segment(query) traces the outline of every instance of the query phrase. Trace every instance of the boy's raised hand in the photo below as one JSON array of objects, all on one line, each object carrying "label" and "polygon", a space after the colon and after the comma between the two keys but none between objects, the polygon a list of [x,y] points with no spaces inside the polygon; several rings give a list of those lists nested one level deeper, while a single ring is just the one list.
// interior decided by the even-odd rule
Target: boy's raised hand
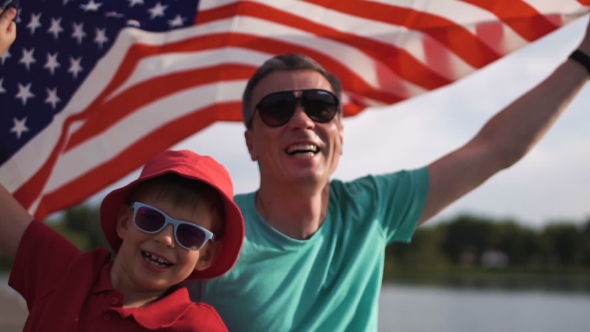
[{"label": "boy's raised hand", "polygon": [[12,21],[16,16],[17,12],[14,7],[10,7],[5,12],[4,9],[0,9],[0,54],[4,53],[8,48],[14,41],[16,37],[16,24]]},{"label": "boy's raised hand", "polygon": [[[0,183],[0,250],[5,251],[8,255],[14,259],[23,234],[33,218],[5,188]],[[13,6],[5,10],[0,8],[0,54],[4,53],[14,41],[16,37],[16,26],[13,20],[16,16],[17,12]]]}]

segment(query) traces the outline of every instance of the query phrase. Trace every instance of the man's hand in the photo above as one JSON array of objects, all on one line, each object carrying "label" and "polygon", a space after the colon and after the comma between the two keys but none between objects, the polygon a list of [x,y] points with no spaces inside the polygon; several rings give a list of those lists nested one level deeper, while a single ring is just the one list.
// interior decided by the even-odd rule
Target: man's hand
[{"label": "man's hand", "polygon": [[14,41],[16,37],[16,25],[13,21],[17,14],[16,8],[10,8],[6,11],[0,8],[0,54],[3,54]]}]

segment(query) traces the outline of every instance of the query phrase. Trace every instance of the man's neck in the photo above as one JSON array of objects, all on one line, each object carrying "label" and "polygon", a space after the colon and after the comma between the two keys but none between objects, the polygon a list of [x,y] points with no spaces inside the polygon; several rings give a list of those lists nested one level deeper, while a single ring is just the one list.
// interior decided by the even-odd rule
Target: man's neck
[{"label": "man's neck", "polygon": [[326,217],[328,208],[329,198],[329,182],[320,187],[301,186],[295,185],[287,186],[274,184],[272,185],[265,185],[262,183],[256,197],[256,207],[258,211],[267,223],[282,233],[292,238],[301,240],[309,238],[319,229]]}]

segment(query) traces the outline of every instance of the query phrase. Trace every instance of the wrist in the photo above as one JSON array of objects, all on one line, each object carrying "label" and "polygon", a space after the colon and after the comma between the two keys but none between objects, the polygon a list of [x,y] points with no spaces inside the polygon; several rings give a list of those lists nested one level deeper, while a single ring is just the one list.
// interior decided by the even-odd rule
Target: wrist
[{"label": "wrist", "polygon": [[568,58],[574,61],[583,66],[586,70],[588,74],[589,80],[590,78],[590,56],[589,54],[578,49],[577,49],[570,54]]}]

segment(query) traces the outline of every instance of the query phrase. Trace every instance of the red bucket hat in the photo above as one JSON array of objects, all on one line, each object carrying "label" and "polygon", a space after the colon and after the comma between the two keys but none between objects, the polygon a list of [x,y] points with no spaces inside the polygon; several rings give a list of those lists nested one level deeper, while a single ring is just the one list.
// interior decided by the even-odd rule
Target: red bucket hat
[{"label": "red bucket hat", "polygon": [[138,179],[123,187],[110,192],[103,200],[100,207],[100,220],[103,234],[114,251],[117,253],[122,243],[116,232],[116,223],[120,207],[126,203],[136,185],[141,182],[168,173],[176,173],[188,179],[198,180],[206,183],[216,189],[221,196],[224,203],[226,219],[224,236],[219,239],[223,244],[221,252],[215,261],[208,269],[201,271],[194,271],[186,280],[202,280],[218,277],[226,273],[235,265],[244,241],[245,229],[243,217],[240,210],[233,200],[234,192],[231,178],[225,167],[220,164],[212,158],[207,156],[202,156],[188,150],[174,151],[169,150],[161,153],[147,161]]}]

